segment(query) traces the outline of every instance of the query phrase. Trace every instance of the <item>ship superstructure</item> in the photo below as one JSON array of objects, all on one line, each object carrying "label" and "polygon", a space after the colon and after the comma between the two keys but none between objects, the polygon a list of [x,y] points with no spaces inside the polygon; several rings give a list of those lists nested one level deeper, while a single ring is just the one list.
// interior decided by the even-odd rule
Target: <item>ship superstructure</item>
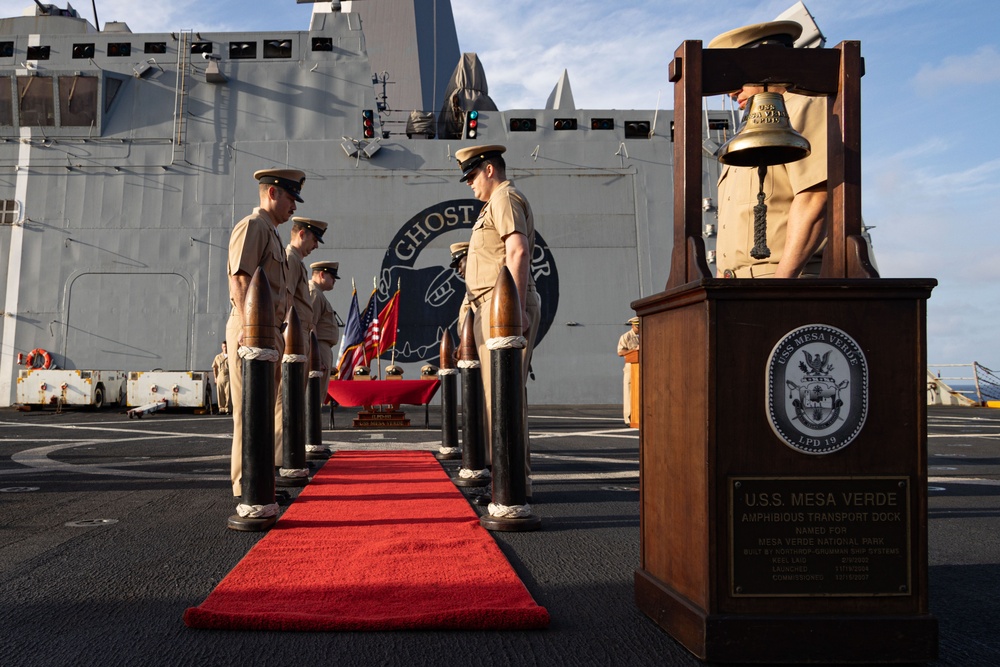
[{"label": "ship superstructure", "polygon": [[[442,327],[454,326],[465,285],[449,265],[448,244],[467,239],[481,204],[459,180],[454,151],[474,144],[505,143],[509,174],[534,207],[538,242],[532,267],[543,302],[543,320],[528,395],[533,403],[612,403],[620,400],[621,363],[614,350],[633,300],[664,288],[672,243],[672,113],[661,110],[575,109],[565,75],[544,109],[495,110],[473,56],[460,54],[449,2],[434,0],[384,0],[366,3],[316,3],[308,31],[212,33],[191,29],[136,35],[123,23],[109,23],[100,31],[69,8],[0,20],[0,294],[6,295],[0,327],[0,404],[11,404],[18,355],[40,347],[67,369],[208,369],[219,346],[230,307],[225,276],[230,228],[256,205],[255,169],[288,165],[307,172],[299,214],[330,221],[325,244],[307,260],[336,259],[342,278],[355,278],[362,308],[377,278],[381,304],[401,285],[403,295],[396,360],[412,378],[423,363],[436,363]],[[706,156],[732,132],[733,118],[722,111],[706,114]],[[707,234],[712,234],[717,163],[708,157],[703,172]],[[351,284],[343,279],[328,296],[342,318],[347,314]]]}]

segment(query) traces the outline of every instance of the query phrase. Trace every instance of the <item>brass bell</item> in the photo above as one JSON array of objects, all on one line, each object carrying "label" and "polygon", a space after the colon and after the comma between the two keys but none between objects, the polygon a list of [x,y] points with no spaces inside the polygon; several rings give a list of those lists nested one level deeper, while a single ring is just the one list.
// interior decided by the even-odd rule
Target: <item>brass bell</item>
[{"label": "brass bell", "polygon": [[741,127],[737,134],[717,150],[717,157],[723,164],[740,167],[756,167],[783,164],[796,161],[809,156],[811,148],[808,140],[792,128],[782,94],[764,91],[749,98],[748,107]]}]

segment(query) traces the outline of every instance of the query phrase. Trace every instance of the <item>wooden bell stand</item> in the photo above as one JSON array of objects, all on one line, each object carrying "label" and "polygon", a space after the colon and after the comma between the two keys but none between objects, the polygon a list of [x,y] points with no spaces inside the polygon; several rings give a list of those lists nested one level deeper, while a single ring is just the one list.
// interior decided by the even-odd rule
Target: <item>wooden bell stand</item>
[{"label": "wooden bell stand", "polygon": [[[702,49],[700,41],[686,41],[676,50],[669,77],[675,85],[674,246],[667,289],[631,304],[641,319],[640,365],[653,362],[662,372],[641,375],[641,561],[634,579],[637,606],[700,659],[716,662],[923,662],[937,656],[937,621],[928,613],[926,418],[924,401],[926,301],[937,282],[931,279],[880,279],[871,264],[861,232],[860,141],[860,43],[847,41],[832,49]],[[794,82],[796,89],[830,96],[828,237],[821,279],[715,279],[709,271],[701,231],[702,97],[736,90],[745,83]],[[794,414],[788,406],[796,391],[826,390],[843,400],[843,415],[830,408]],[[812,363],[806,336],[825,345],[836,371]],[[831,414],[832,427],[811,433],[804,423]],[[790,436],[825,451],[803,452],[787,442]],[[843,371],[852,366],[845,381],[811,377]]]}]

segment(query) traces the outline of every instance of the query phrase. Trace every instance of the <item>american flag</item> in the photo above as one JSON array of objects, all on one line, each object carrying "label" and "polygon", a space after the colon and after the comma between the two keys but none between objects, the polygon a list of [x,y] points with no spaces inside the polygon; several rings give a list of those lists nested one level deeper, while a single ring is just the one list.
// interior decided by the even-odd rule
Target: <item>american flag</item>
[{"label": "american flag", "polygon": [[341,375],[341,379],[347,379],[353,376],[353,369],[360,365],[368,365],[369,360],[377,356],[377,348],[379,336],[377,301],[377,290],[373,290],[366,308],[360,317],[360,325],[364,333],[363,341],[346,354],[350,363],[346,366],[347,376]]}]

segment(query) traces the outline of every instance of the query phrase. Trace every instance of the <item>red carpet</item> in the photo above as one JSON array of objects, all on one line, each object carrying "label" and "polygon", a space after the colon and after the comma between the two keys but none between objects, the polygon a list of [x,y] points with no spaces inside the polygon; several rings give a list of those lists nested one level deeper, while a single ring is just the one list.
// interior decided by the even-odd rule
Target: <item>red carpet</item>
[{"label": "red carpet", "polygon": [[548,612],[536,604],[488,532],[480,526],[477,515],[430,452],[401,451],[337,452],[288,508],[278,522],[199,606],[186,610],[184,623],[193,628],[300,631],[433,629],[535,629],[549,626]]}]

